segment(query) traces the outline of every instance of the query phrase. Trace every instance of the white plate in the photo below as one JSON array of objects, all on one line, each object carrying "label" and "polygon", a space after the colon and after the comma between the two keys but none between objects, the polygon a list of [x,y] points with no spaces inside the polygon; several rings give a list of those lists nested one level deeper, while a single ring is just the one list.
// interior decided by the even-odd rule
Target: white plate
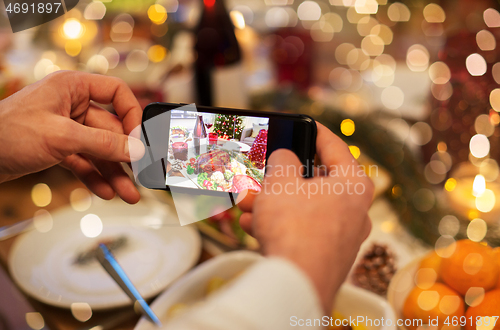
[{"label": "white plate", "polygon": [[[392,330],[396,329],[396,319],[395,314],[389,303],[381,297],[373,293],[350,284],[344,283],[337,293],[334,305],[334,309],[340,313],[344,318],[349,319],[349,317],[355,320],[359,316],[372,320],[371,325],[369,321],[365,326],[367,330]],[[379,321],[383,319],[386,320],[382,325]],[[389,326],[387,320],[392,320],[391,324]],[[377,327],[376,322],[380,323]]]},{"label": "white plate", "polygon": [[[97,261],[92,261],[85,265],[74,265],[75,256],[80,252],[89,250],[103,239],[125,235],[128,243],[115,252],[115,256],[140,293],[146,298],[153,297],[186,272],[197,262],[201,248],[201,238],[194,227],[180,227],[174,220],[175,216],[162,204],[152,201],[129,205],[119,200],[106,202],[95,198],[91,207],[86,212],[78,212],[66,207],[52,214],[53,222],[52,229],[44,233],[34,230],[19,237],[12,248],[9,258],[9,266],[13,279],[28,294],[34,298],[51,305],[68,308],[75,302],[88,303],[93,310],[112,308],[131,304],[131,301],[104,270]],[[88,214],[96,214],[102,221],[102,232],[95,238],[86,237],[83,233],[80,224],[82,217]]]},{"label": "white plate", "polygon": [[[250,266],[262,257],[262,256],[254,252],[244,251],[236,251],[223,254],[213,258],[196,267],[159,296],[155,300],[151,306],[152,309],[161,321],[164,327],[168,322],[168,312],[172,305],[179,303],[183,303],[190,305],[202,300],[206,294],[206,287],[210,279],[216,276],[229,280]],[[142,317],[139,321],[134,330],[153,330],[158,328],[149,321]]]},{"label": "white plate", "polygon": [[[160,319],[164,327],[168,325],[168,312],[175,303],[183,303],[189,306],[202,301],[206,294],[207,283],[215,276],[230,280],[263,257],[255,252],[243,251],[237,251],[220,255],[196,267],[156,298],[151,307],[155,313]],[[367,330],[396,330],[394,313],[388,302],[380,296],[347,283],[344,283],[340,289],[335,299],[335,310],[341,313],[345,318],[363,316],[372,320],[389,319],[393,320],[393,325],[375,326],[366,326]],[[156,326],[142,316],[134,330],[156,330]]]}]

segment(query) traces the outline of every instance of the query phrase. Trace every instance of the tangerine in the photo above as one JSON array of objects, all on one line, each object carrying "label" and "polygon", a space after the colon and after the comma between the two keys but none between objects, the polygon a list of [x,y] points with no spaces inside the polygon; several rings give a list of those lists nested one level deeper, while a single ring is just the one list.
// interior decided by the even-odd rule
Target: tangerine
[{"label": "tangerine", "polygon": [[488,329],[489,330],[500,330],[500,322],[498,319],[500,315],[500,290],[496,289],[485,293],[482,301],[478,305],[471,307],[469,307],[466,313],[467,323],[464,330]]},{"label": "tangerine", "polygon": [[[447,317],[455,317],[459,319],[464,315],[464,303],[462,297],[456,292],[442,283],[436,283],[427,289],[423,289],[417,286],[411,291],[406,300],[403,307],[403,318],[412,320],[412,326],[407,327],[412,330],[416,329],[421,325],[426,325],[431,320],[438,319],[438,329],[458,329],[459,325],[456,327],[445,325],[444,323]],[[413,321],[418,319],[422,320],[422,324],[418,325]]]},{"label": "tangerine", "polygon": [[500,268],[499,264],[495,261],[495,255],[492,248],[469,240],[461,240],[456,242],[455,250],[451,256],[447,258],[443,258],[441,263],[440,274],[443,281],[451,288],[463,295],[472,287],[482,287],[486,292],[497,285]]}]

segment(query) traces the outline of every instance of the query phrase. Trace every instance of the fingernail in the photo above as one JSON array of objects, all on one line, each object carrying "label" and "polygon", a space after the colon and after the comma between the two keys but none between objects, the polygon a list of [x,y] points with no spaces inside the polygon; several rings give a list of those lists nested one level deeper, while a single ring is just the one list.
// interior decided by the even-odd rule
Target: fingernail
[{"label": "fingernail", "polygon": [[128,142],[125,147],[125,154],[129,157],[131,162],[137,161],[141,159],[144,155],[145,151],[145,147],[141,140],[128,136]]}]

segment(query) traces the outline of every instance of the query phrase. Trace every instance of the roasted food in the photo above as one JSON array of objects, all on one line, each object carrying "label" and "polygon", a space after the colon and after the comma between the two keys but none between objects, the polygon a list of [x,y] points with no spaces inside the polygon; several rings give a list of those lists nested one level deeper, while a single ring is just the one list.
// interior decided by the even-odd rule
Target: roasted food
[{"label": "roasted food", "polygon": [[229,154],[225,151],[221,150],[213,150],[203,154],[199,156],[197,160],[195,165],[195,169],[196,173],[206,173],[210,176],[213,172],[218,171],[224,173],[226,167],[230,162],[230,158]]}]

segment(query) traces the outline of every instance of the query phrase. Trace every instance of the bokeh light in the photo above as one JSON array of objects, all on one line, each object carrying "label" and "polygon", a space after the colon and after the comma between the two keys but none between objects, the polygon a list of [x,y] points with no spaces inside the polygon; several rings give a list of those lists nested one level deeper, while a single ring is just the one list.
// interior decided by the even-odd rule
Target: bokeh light
[{"label": "bokeh light", "polygon": [[496,47],[496,42],[495,37],[490,31],[486,30],[480,30],[476,35],[476,41],[479,48],[483,51],[487,51],[494,50]]},{"label": "bokeh light", "polygon": [[434,84],[434,82],[431,86],[431,92],[434,97],[438,100],[441,101],[445,101],[449,99],[453,94],[453,88],[450,82],[449,81],[444,84]]},{"label": "bokeh light", "polygon": [[82,188],[75,188],[70,194],[70,204],[72,208],[76,211],[81,212],[85,211],[89,209],[92,203],[92,201],[90,193],[86,189]]},{"label": "bokeh light", "polygon": [[84,27],[80,22],[80,21],[75,18],[68,18],[63,24],[62,29],[64,36],[68,39],[77,39],[81,37],[83,35],[84,31]]},{"label": "bokeh light", "polygon": [[445,258],[452,256],[455,251],[456,247],[456,243],[455,239],[451,236],[447,235],[442,235],[436,240],[435,247],[435,251],[440,257]]},{"label": "bokeh light", "polygon": [[52,194],[51,190],[47,184],[43,183],[40,183],[35,185],[32,189],[31,193],[31,197],[34,204],[39,207],[44,207],[50,204],[52,200]]},{"label": "bokeh light", "polygon": [[36,330],[40,330],[45,327],[45,322],[43,317],[40,313],[36,312],[29,312],[25,314],[25,319],[27,324],[31,329]]},{"label": "bokeh light", "polygon": [[442,297],[441,298],[439,305],[439,310],[445,315],[452,315],[459,309],[461,302],[461,298],[455,295],[446,295]]},{"label": "bokeh light", "polygon": [[417,300],[418,307],[425,311],[429,311],[436,307],[438,305],[440,298],[440,296],[438,292],[433,290],[427,290],[421,292],[418,297]]},{"label": "bokeh light", "polygon": [[481,219],[477,218],[472,220],[469,224],[467,228],[467,237],[471,240],[476,242],[480,242],[486,236],[487,230],[487,225],[485,221]]},{"label": "bokeh light", "polygon": [[481,254],[477,253],[468,253],[465,257],[463,261],[463,268],[464,272],[470,275],[474,275],[478,273],[481,269],[483,265],[483,258]]},{"label": "bokeh light", "polygon": [[74,57],[80,54],[82,47],[82,45],[80,41],[76,40],[68,40],[65,44],[65,50],[67,54],[73,57]]},{"label": "bokeh light", "polygon": [[366,36],[370,34],[371,29],[375,26],[379,24],[377,20],[374,18],[370,16],[366,16],[366,17],[361,18],[356,25],[358,33],[362,36]]},{"label": "bokeh light", "polygon": [[375,0],[356,0],[355,3],[354,7],[357,13],[362,14],[376,14],[378,10],[378,2]]},{"label": "bokeh light", "polygon": [[72,315],[79,321],[81,322],[85,322],[89,320],[92,316],[92,310],[89,304],[84,302],[75,302],[77,303],[72,303],[70,307]]},{"label": "bokeh light", "polygon": [[485,74],[487,69],[487,64],[485,60],[480,54],[475,53],[470,55],[469,55],[466,60],[466,67],[469,73],[473,76],[481,76]]},{"label": "bokeh light", "polygon": [[233,9],[230,13],[230,16],[234,26],[239,29],[244,29],[246,25],[245,23],[245,19],[243,15],[240,11],[234,10]]},{"label": "bokeh light", "polygon": [[89,3],[86,7],[84,11],[84,18],[88,20],[100,20],[105,16],[106,12],[106,6],[100,1],[94,1]]},{"label": "bokeh light", "polygon": [[332,40],[334,35],[334,29],[328,22],[322,21],[313,24],[310,31],[312,39],[317,42],[328,42]]},{"label": "bokeh light", "polygon": [[147,53],[142,50],[133,50],[127,55],[125,63],[126,63],[126,67],[132,72],[140,72],[144,71],[148,67],[149,59]]},{"label": "bokeh light", "polygon": [[93,238],[98,236],[101,234],[103,227],[102,221],[101,220],[97,215],[93,214],[86,214],[80,221],[80,227],[82,232],[86,237]]},{"label": "bokeh light", "polygon": [[340,64],[345,65],[349,62],[347,62],[348,56],[349,53],[356,48],[353,44],[349,43],[342,43],[336,48],[335,53],[335,57],[337,61]]},{"label": "bokeh light", "polygon": [[410,140],[417,145],[424,145],[428,143],[432,138],[432,128],[427,123],[423,122],[416,122],[418,123],[413,124],[410,130]]},{"label": "bokeh light", "polygon": [[483,18],[485,23],[488,27],[493,28],[500,27],[500,13],[496,10],[492,8],[487,8],[483,13]]},{"label": "bokeh light", "polygon": [[361,49],[362,49],[364,53],[370,56],[377,56],[382,54],[384,50],[384,43],[382,39],[378,36],[376,35],[368,35],[362,39],[361,45]]},{"label": "bokeh light", "polygon": [[106,47],[100,51],[99,54],[105,57],[108,62],[108,69],[112,69],[116,68],[119,63],[120,59],[120,55],[116,49],[112,47]]},{"label": "bokeh light", "polygon": [[494,207],[496,203],[496,198],[495,194],[492,190],[488,189],[485,189],[484,193],[476,197],[476,199],[475,203],[476,207],[480,212],[487,213],[493,210]]},{"label": "bokeh light", "polygon": [[267,26],[274,28],[285,27],[289,26],[290,20],[290,16],[286,9],[281,7],[273,7],[275,8],[271,8],[266,12],[265,21]]},{"label": "bokeh light", "polygon": [[482,195],[485,192],[486,188],[486,182],[484,176],[483,176],[479,174],[475,176],[473,183],[473,195],[477,197],[478,196]]},{"label": "bokeh light", "polygon": [[343,20],[341,16],[335,13],[331,12],[323,15],[320,20],[328,23],[332,26],[334,33],[337,33],[342,31],[343,27]]},{"label": "bokeh light", "polygon": [[155,24],[163,24],[166,20],[168,15],[166,10],[162,5],[158,4],[154,4],[149,7],[149,8],[147,12],[149,19]]},{"label": "bokeh light", "polygon": [[53,226],[53,219],[50,213],[46,210],[42,209],[35,212],[33,218],[33,224],[36,230],[42,233],[45,233],[51,230]]},{"label": "bokeh light", "polygon": [[495,130],[495,126],[491,123],[489,115],[483,114],[481,115],[480,115],[475,119],[474,126],[476,133],[481,134],[482,134],[488,137],[492,135],[493,134]]},{"label": "bokeh light", "polygon": [[460,221],[455,216],[451,215],[446,215],[440,220],[438,228],[440,235],[447,235],[453,237],[457,235],[460,229]]},{"label": "bokeh light", "polygon": [[424,18],[427,22],[432,23],[441,23],[445,21],[446,17],[446,15],[442,7],[435,3],[430,3],[424,7],[423,12]]},{"label": "bokeh light", "polygon": [[410,20],[411,13],[408,7],[404,4],[400,2],[396,2],[392,4],[391,4],[388,9],[387,14],[390,20],[394,22],[405,22]]},{"label": "bokeh light", "polygon": [[500,88],[495,88],[497,89],[492,90],[489,97],[490,104],[493,109],[494,110],[498,112],[500,111]]},{"label": "bokeh light", "polygon": [[485,135],[481,134],[475,134],[471,139],[469,145],[470,151],[473,156],[477,158],[481,158],[485,157],[489,154],[490,148],[490,144],[488,139]]},{"label": "bokeh light", "polygon": [[375,35],[381,38],[381,39],[385,45],[388,45],[392,43],[393,39],[393,33],[391,29],[387,25],[383,24],[378,24],[374,26],[373,26],[369,34]]},{"label": "bokeh light", "polygon": [[444,188],[448,191],[452,191],[456,188],[457,184],[457,182],[455,178],[449,178],[445,183],[445,184]]},{"label": "bokeh light", "polygon": [[486,159],[480,163],[479,170],[480,174],[484,177],[486,182],[492,182],[496,180],[499,176],[500,171],[499,166],[496,160],[492,159]]},{"label": "bokeh light", "polygon": [[355,131],[355,124],[353,120],[349,119],[344,119],[341,123],[340,127],[341,129],[342,134],[343,134],[346,136],[351,136]]},{"label": "bokeh light", "polygon": [[360,149],[359,148],[359,147],[352,145],[350,145],[349,148],[350,153],[352,154],[355,159],[358,159],[360,157],[361,153]]},{"label": "bokeh light", "polygon": [[160,45],[152,45],[148,50],[147,54],[150,61],[154,63],[158,63],[164,60],[167,54],[167,49],[164,47]]},{"label": "bokeh light", "polygon": [[398,87],[394,86],[389,86],[384,89],[381,94],[381,100],[383,105],[387,108],[393,110],[400,108],[403,105],[404,101],[404,94],[402,90]]},{"label": "bokeh light", "polygon": [[426,47],[420,44],[416,44],[409,47],[406,58],[406,62],[411,71],[419,72],[424,71],[428,68],[430,55]]},{"label": "bokeh light", "polygon": [[87,62],[87,69],[89,72],[101,74],[106,74],[109,68],[109,64],[106,58],[102,55],[97,54],[90,57],[90,58]]},{"label": "bokeh light", "polygon": [[483,287],[470,287],[467,291],[465,295],[465,303],[470,306],[474,307],[478,305],[483,301],[485,293],[485,291]]},{"label": "bokeh light", "polygon": [[449,81],[451,77],[451,73],[449,67],[444,62],[438,61],[439,62],[434,62],[429,68],[429,76],[431,80],[434,84],[445,84]]},{"label": "bokeh light", "polygon": [[435,270],[431,268],[421,268],[416,272],[414,280],[415,280],[415,284],[420,288],[424,290],[426,290],[436,283],[437,279],[437,274]]},{"label": "bokeh light", "polygon": [[299,5],[297,11],[298,18],[303,21],[312,21],[319,20],[321,17],[321,8],[317,2],[306,0]]}]

